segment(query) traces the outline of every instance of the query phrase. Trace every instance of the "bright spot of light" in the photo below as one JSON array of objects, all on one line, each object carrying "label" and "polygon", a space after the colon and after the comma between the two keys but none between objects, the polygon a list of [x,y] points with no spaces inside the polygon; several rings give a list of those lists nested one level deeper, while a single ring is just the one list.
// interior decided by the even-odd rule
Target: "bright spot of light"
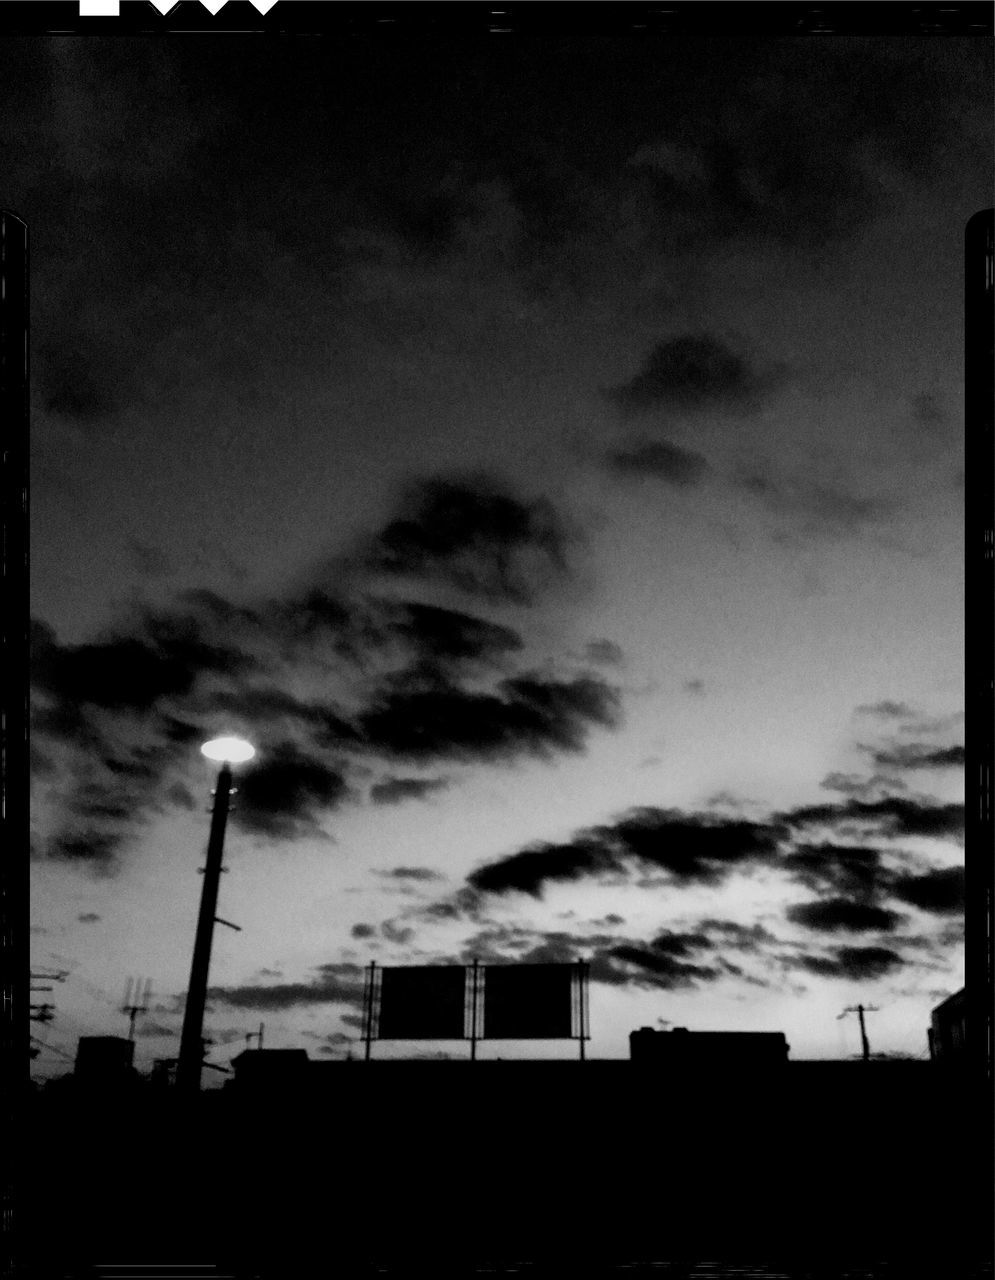
[{"label": "bright spot of light", "polygon": [[253,746],[242,738],[230,736],[214,739],[204,744],[201,749],[203,755],[212,760],[227,763],[240,763],[250,760],[256,754]]}]

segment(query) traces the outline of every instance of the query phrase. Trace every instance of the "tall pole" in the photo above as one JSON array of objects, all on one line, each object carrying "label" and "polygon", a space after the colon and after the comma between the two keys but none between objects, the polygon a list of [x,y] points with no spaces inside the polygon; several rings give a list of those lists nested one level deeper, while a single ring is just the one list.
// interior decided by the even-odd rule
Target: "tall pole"
[{"label": "tall pole", "polygon": [[476,1061],[478,1004],[479,961],[474,956],[472,971],[471,1010],[471,1061]]},{"label": "tall pole", "polygon": [[177,1071],[177,1087],[187,1094],[199,1092],[204,1049],[203,1042],[203,1023],[219,884],[222,868],[223,846],[232,782],[231,766],[224,762],[219,771],[215,792],[200,908],[183,1023]]},{"label": "tall pole", "polygon": [[371,1049],[373,1034],[373,1010],[375,979],[375,962],[371,961],[368,970],[368,984],[366,994],[364,1037],[365,1043],[365,1060],[369,1061],[371,1057]]},{"label": "tall pole", "polygon": [[862,1047],[862,1056],[864,1061],[868,1061],[870,1057],[869,1044],[866,1033],[864,1017],[864,1007],[858,1004],[857,1008],[860,1028]]},{"label": "tall pole", "polygon": [[585,962],[578,960],[578,984],[580,1035],[580,1061],[585,1061],[585,1039],[587,1032],[587,1020],[585,1004],[586,972]]},{"label": "tall pole", "polygon": [[870,1060],[869,1043],[866,1032],[864,1016],[866,1012],[878,1011],[878,1007],[859,1004],[855,1006],[849,1006],[838,1016],[838,1020],[844,1017],[849,1013],[856,1012],[858,1015],[862,1046],[862,1059],[866,1062]]}]

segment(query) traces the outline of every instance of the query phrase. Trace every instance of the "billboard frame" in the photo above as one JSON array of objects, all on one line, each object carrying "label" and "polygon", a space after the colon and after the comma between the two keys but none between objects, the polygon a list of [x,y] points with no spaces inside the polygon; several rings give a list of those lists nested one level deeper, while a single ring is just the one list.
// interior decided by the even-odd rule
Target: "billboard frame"
[{"label": "billboard frame", "polygon": [[[379,966],[372,960],[365,970],[362,1031],[365,1061],[371,1060],[373,1040],[424,1039],[468,1040],[470,1044],[470,1061],[477,1061],[477,1045],[480,1040],[513,1040],[521,1037],[485,1035],[486,1021],[486,969],[519,968],[514,964],[485,965],[475,957],[470,965],[450,966]],[[439,1036],[412,1037],[382,1036],[379,1032],[384,968],[435,968],[462,969],[464,976],[464,1031],[462,1037],[445,1037]],[[578,1041],[580,1061],[586,1059],[586,1041],[590,1039],[589,992],[589,962],[580,960],[567,964],[551,963],[537,967],[570,970],[570,1034],[566,1036],[544,1037],[538,1035],[535,1039],[569,1039]]]}]

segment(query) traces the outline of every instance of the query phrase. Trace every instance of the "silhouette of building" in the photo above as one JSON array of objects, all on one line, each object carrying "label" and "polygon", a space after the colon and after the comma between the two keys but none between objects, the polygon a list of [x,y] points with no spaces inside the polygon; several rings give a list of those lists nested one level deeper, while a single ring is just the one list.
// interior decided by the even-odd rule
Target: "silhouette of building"
[{"label": "silhouette of building", "polygon": [[285,1089],[310,1083],[311,1073],[308,1068],[312,1065],[305,1049],[253,1049],[244,1051],[231,1060],[235,1076],[230,1083],[240,1091],[248,1089]]},{"label": "silhouette of building", "polygon": [[177,1058],[159,1058],[154,1060],[150,1078],[150,1084],[157,1089],[166,1089],[172,1086],[175,1082]]},{"label": "silhouette of building", "polygon": [[110,1086],[131,1081],[135,1074],[133,1069],[134,1043],[126,1038],[110,1036],[82,1036],[78,1041],[74,1072],[76,1083],[98,1086]]},{"label": "silhouette of building", "polygon": [[965,1051],[966,993],[963,987],[936,1006],[931,1013],[931,1024],[927,1032],[931,1059],[945,1063],[958,1063],[963,1061]]},{"label": "silhouette of building", "polygon": [[665,1031],[644,1027],[630,1033],[630,1060],[637,1062],[650,1062],[673,1067],[724,1067],[739,1068],[787,1063],[789,1047],[783,1032],[767,1032],[690,1031],[683,1027]]}]

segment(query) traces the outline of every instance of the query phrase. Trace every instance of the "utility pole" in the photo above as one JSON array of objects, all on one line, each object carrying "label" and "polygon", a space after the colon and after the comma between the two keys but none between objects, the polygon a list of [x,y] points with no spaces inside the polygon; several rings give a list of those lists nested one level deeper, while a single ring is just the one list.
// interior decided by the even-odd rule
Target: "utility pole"
[{"label": "utility pole", "polygon": [[219,884],[222,871],[223,844],[232,786],[232,771],[226,760],[219,771],[215,793],[199,914],[181,1036],[177,1073],[177,1085],[183,1092],[193,1094],[199,1092],[204,1053],[202,1032]]},{"label": "utility pole", "polygon": [[[203,885],[177,1067],[176,1084],[181,1091],[191,1095],[199,1092],[205,1053],[203,1027],[214,925],[219,919],[216,915],[218,892],[222,865],[225,830],[233,789],[231,764],[248,761],[256,754],[249,742],[233,737],[222,737],[204,744],[201,750],[206,757],[220,763],[215,790]],[[229,927],[238,930],[238,926],[222,920]]]},{"label": "utility pole", "polygon": [[869,1061],[870,1057],[869,1043],[866,1033],[864,1014],[870,1012],[879,1011],[877,1006],[865,1006],[859,1004],[855,1006],[849,1006],[838,1016],[837,1021],[853,1011],[858,1014],[862,1045],[862,1057],[864,1061]]}]

